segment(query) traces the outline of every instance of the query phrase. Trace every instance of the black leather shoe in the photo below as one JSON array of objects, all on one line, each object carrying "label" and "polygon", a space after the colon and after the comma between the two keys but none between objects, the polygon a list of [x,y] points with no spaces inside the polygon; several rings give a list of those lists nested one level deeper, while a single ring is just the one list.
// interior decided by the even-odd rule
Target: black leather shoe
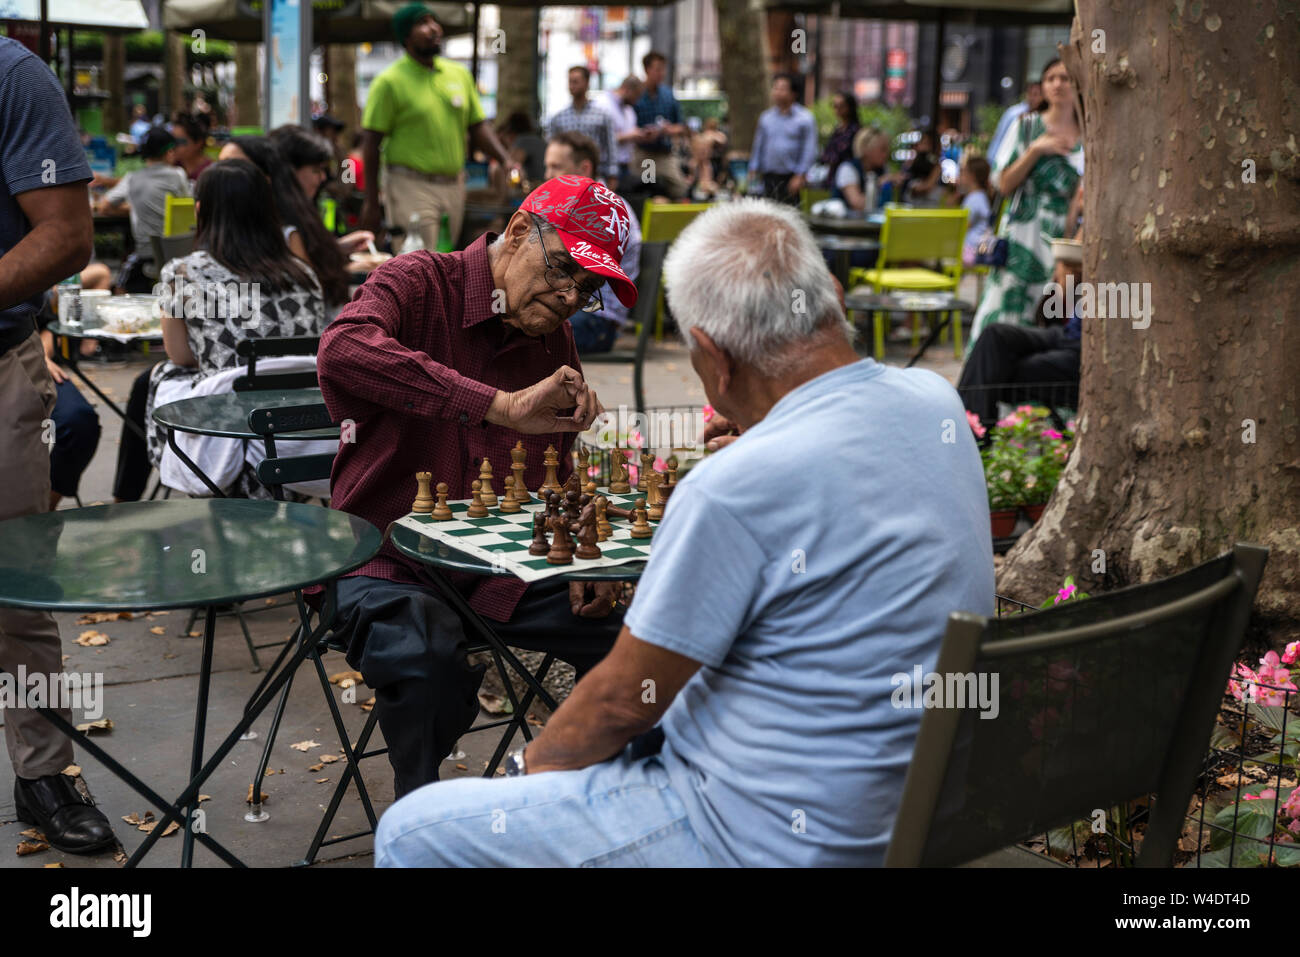
[{"label": "black leather shoe", "polygon": [[62,851],[78,854],[89,854],[114,846],[116,839],[108,820],[94,805],[80,794],[72,778],[60,773],[31,780],[16,777],[14,793],[17,815],[20,821],[37,826],[43,831],[49,844]]}]

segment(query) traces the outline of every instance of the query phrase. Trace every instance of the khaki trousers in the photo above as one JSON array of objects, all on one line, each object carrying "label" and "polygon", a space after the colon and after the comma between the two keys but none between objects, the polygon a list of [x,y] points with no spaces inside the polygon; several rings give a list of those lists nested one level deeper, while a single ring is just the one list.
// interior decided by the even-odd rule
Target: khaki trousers
[{"label": "khaki trousers", "polygon": [[460,237],[465,211],[466,191],[463,171],[454,182],[433,182],[401,167],[385,167],[383,182],[390,224],[405,230],[413,213],[420,216],[420,232],[426,249],[431,252],[437,251],[441,219],[444,214],[448,216],[453,248]]},{"label": "khaki trousers", "polygon": [[[687,195],[689,185],[681,169],[675,153],[649,153],[637,146],[635,150],[635,162],[631,172],[634,184],[644,181],[646,170],[654,170],[654,177],[650,182],[657,184],[666,190],[668,196],[673,199],[681,199]],[[647,160],[653,161],[653,167],[644,165]]]},{"label": "khaki trousers", "polygon": [[[42,440],[54,430],[50,420],[57,392],[47,369],[40,337],[35,334],[0,357],[0,480],[0,520],[49,510],[49,447]],[[0,608],[0,668],[15,677],[19,666],[25,666],[27,674],[56,675],[63,672],[59,628],[49,612]],[[14,770],[19,777],[32,779],[60,772],[73,761],[73,745],[34,709],[10,708],[3,711],[5,740]],[[65,720],[72,721],[70,710],[58,710]]]}]

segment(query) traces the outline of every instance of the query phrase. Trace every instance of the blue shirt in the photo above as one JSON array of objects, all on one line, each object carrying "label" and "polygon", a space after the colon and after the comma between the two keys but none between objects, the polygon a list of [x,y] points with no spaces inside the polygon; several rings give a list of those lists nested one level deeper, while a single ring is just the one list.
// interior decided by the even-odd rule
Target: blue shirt
[{"label": "blue shirt", "polygon": [[[666,124],[679,124],[683,122],[680,107],[668,85],[662,83],[654,90],[646,90],[634,106],[639,127],[654,127],[661,118]],[[651,153],[665,153],[671,151],[671,139],[665,136],[641,145],[642,150]]]},{"label": "blue shirt", "polygon": [[817,134],[815,121],[811,111],[795,103],[789,113],[783,113],[775,107],[770,107],[760,115],[752,147],[749,168],[751,176],[764,173],[805,175],[817,157]]},{"label": "blue shirt", "polygon": [[928,370],[891,368],[866,359],[816,377],[789,393],[737,441],[693,468],[673,492],[625,623],[636,637],[702,663],[663,716],[664,743],[661,757],[701,844],[720,862],[732,865],[880,865],[889,841],[922,712],[892,707],[895,674],[933,669],[950,612],[994,613],[994,578],[986,487],[977,448],[958,395],[946,381]]},{"label": "blue shirt", "polygon": [[1027,102],[1021,101],[1008,108],[1002,115],[991,138],[985,155],[991,160],[997,157],[999,148],[1003,138],[1015,123],[1029,108]]},{"label": "blue shirt", "polygon": [[[91,180],[91,172],[62,89],[51,70],[37,56],[12,39],[0,38],[0,187],[0,258],[14,248],[29,233],[31,226],[16,199],[17,195],[37,189]],[[43,293],[39,292],[26,301],[0,303],[0,333],[22,325],[34,330],[34,315],[42,303]]]}]

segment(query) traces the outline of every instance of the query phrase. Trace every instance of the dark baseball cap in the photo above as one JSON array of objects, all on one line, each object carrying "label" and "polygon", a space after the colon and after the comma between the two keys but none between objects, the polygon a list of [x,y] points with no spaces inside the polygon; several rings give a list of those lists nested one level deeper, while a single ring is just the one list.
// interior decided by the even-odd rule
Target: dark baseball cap
[{"label": "dark baseball cap", "polygon": [[152,126],[145,134],[138,149],[139,154],[146,159],[156,159],[165,155],[167,151],[175,145],[175,138],[168,128],[161,126]]},{"label": "dark baseball cap", "polygon": [[345,124],[341,121],[327,113],[321,113],[314,116],[312,122],[314,128],[319,129],[329,127],[337,130],[341,130],[345,128]]}]

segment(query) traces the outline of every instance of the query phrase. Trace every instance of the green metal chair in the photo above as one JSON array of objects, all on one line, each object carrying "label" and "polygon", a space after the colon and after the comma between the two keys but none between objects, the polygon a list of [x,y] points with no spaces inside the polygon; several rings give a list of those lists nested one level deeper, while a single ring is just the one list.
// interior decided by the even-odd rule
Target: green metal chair
[{"label": "green metal chair", "polygon": [[1241,643],[1269,551],[1240,543],[1232,551],[1174,577],[1060,605],[1048,611],[991,620],[962,612],[951,615],[935,671],[940,675],[998,674],[998,716],[986,720],[973,708],[928,708],[923,717],[886,860],[886,866],[999,866],[1029,859],[1010,845],[1055,826],[1093,817],[1094,813],[1154,792],[1156,799],[1136,862],[1138,866],[1170,866],[1235,656]]},{"label": "green metal chair", "polygon": [[[642,243],[662,242],[670,245],[693,219],[713,204],[707,203],[658,203],[648,200],[644,203],[641,219]],[[662,342],[665,313],[662,292],[654,297],[656,301],[655,322],[655,339]]]}]

